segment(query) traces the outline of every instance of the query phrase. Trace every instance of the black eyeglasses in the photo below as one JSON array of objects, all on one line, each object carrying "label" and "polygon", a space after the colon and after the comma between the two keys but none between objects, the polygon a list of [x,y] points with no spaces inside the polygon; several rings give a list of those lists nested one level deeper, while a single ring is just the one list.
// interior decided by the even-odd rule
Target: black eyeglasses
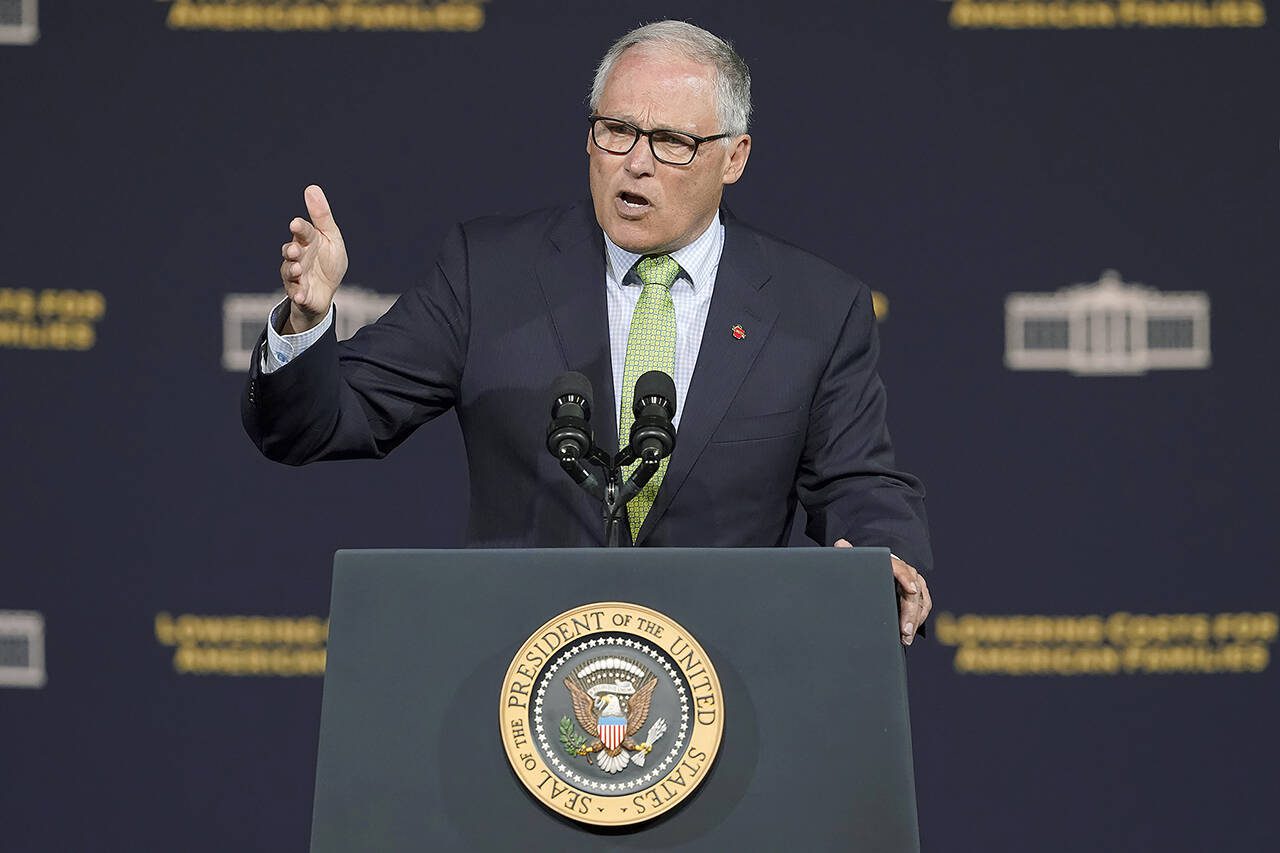
[{"label": "black eyeglasses", "polygon": [[666,129],[645,130],[621,119],[592,115],[588,117],[591,127],[592,140],[597,147],[609,153],[623,155],[631,151],[641,136],[648,136],[651,151],[655,159],[665,164],[681,166],[690,164],[695,157],[700,144],[729,137],[731,134],[724,133],[703,137],[683,132]]}]

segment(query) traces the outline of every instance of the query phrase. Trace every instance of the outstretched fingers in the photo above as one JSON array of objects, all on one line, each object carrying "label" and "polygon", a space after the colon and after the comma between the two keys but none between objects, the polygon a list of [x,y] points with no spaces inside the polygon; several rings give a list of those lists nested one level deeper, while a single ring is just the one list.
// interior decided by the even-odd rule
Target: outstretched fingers
[{"label": "outstretched fingers", "polygon": [[341,239],[339,230],[324,192],[319,186],[314,184],[308,186],[304,192],[304,199],[314,228],[318,230],[326,236],[332,239]]}]

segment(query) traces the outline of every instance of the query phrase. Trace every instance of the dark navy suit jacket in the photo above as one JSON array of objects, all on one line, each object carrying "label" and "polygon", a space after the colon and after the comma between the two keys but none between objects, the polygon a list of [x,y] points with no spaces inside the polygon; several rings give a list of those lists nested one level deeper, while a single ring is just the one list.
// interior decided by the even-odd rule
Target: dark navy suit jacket
[{"label": "dark navy suit jacket", "polygon": [[[574,484],[544,447],[552,381],[570,369],[587,375],[600,402],[592,422],[599,447],[617,449],[602,233],[589,200],[516,218],[485,218],[452,229],[426,282],[404,293],[382,319],[340,344],[332,331],[281,370],[262,375],[255,355],[242,402],[243,423],[264,455],[292,465],[333,458],[383,457],[422,423],[452,407],[458,412],[468,455],[471,491],[468,545],[487,547],[592,546],[605,544],[599,504]],[[852,277],[808,253],[751,228],[726,213],[724,247],[705,330],[669,466],[636,544],[655,546],[785,546],[797,500],[808,510],[808,535],[827,546],[843,536],[856,545],[885,546],[922,571],[931,564],[921,484],[896,469],[885,421],[885,392],[876,371],[878,345],[870,291]],[[737,324],[747,333],[740,340],[730,331]]]}]

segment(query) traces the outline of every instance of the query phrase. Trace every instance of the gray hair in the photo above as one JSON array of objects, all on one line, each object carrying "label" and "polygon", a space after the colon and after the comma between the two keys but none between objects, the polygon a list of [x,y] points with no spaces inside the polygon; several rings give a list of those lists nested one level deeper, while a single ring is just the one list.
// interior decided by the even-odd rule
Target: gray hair
[{"label": "gray hair", "polygon": [[744,134],[748,131],[751,110],[750,77],[748,66],[728,42],[701,28],[683,21],[665,20],[640,27],[619,38],[607,51],[597,68],[591,89],[589,103],[592,111],[597,110],[608,78],[621,56],[630,48],[644,46],[668,50],[695,62],[712,66],[716,69],[715,86],[718,113],[722,132],[734,136]]}]

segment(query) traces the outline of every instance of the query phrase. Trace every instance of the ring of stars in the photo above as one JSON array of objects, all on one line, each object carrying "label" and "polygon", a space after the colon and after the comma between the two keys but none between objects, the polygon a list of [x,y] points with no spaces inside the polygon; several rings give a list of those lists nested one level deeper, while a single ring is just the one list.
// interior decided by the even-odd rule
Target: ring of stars
[{"label": "ring of stars", "polygon": [[[538,687],[533,709],[534,732],[549,764],[556,769],[561,778],[587,790],[616,795],[636,790],[644,790],[662,778],[667,768],[674,764],[682,750],[689,731],[689,697],[680,672],[661,651],[640,640],[621,637],[603,637],[580,642],[551,662]],[[543,702],[554,675],[568,661],[584,650],[620,645],[651,657],[670,679],[679,697],[681,718],[679,728],[668,724],[668,731],[674,731],[675,743],[658,765],[645,768],[646,772],[626,781],[614,782],[602,782],[584,775],[565,763],[548,738],[543,719]]]}]

